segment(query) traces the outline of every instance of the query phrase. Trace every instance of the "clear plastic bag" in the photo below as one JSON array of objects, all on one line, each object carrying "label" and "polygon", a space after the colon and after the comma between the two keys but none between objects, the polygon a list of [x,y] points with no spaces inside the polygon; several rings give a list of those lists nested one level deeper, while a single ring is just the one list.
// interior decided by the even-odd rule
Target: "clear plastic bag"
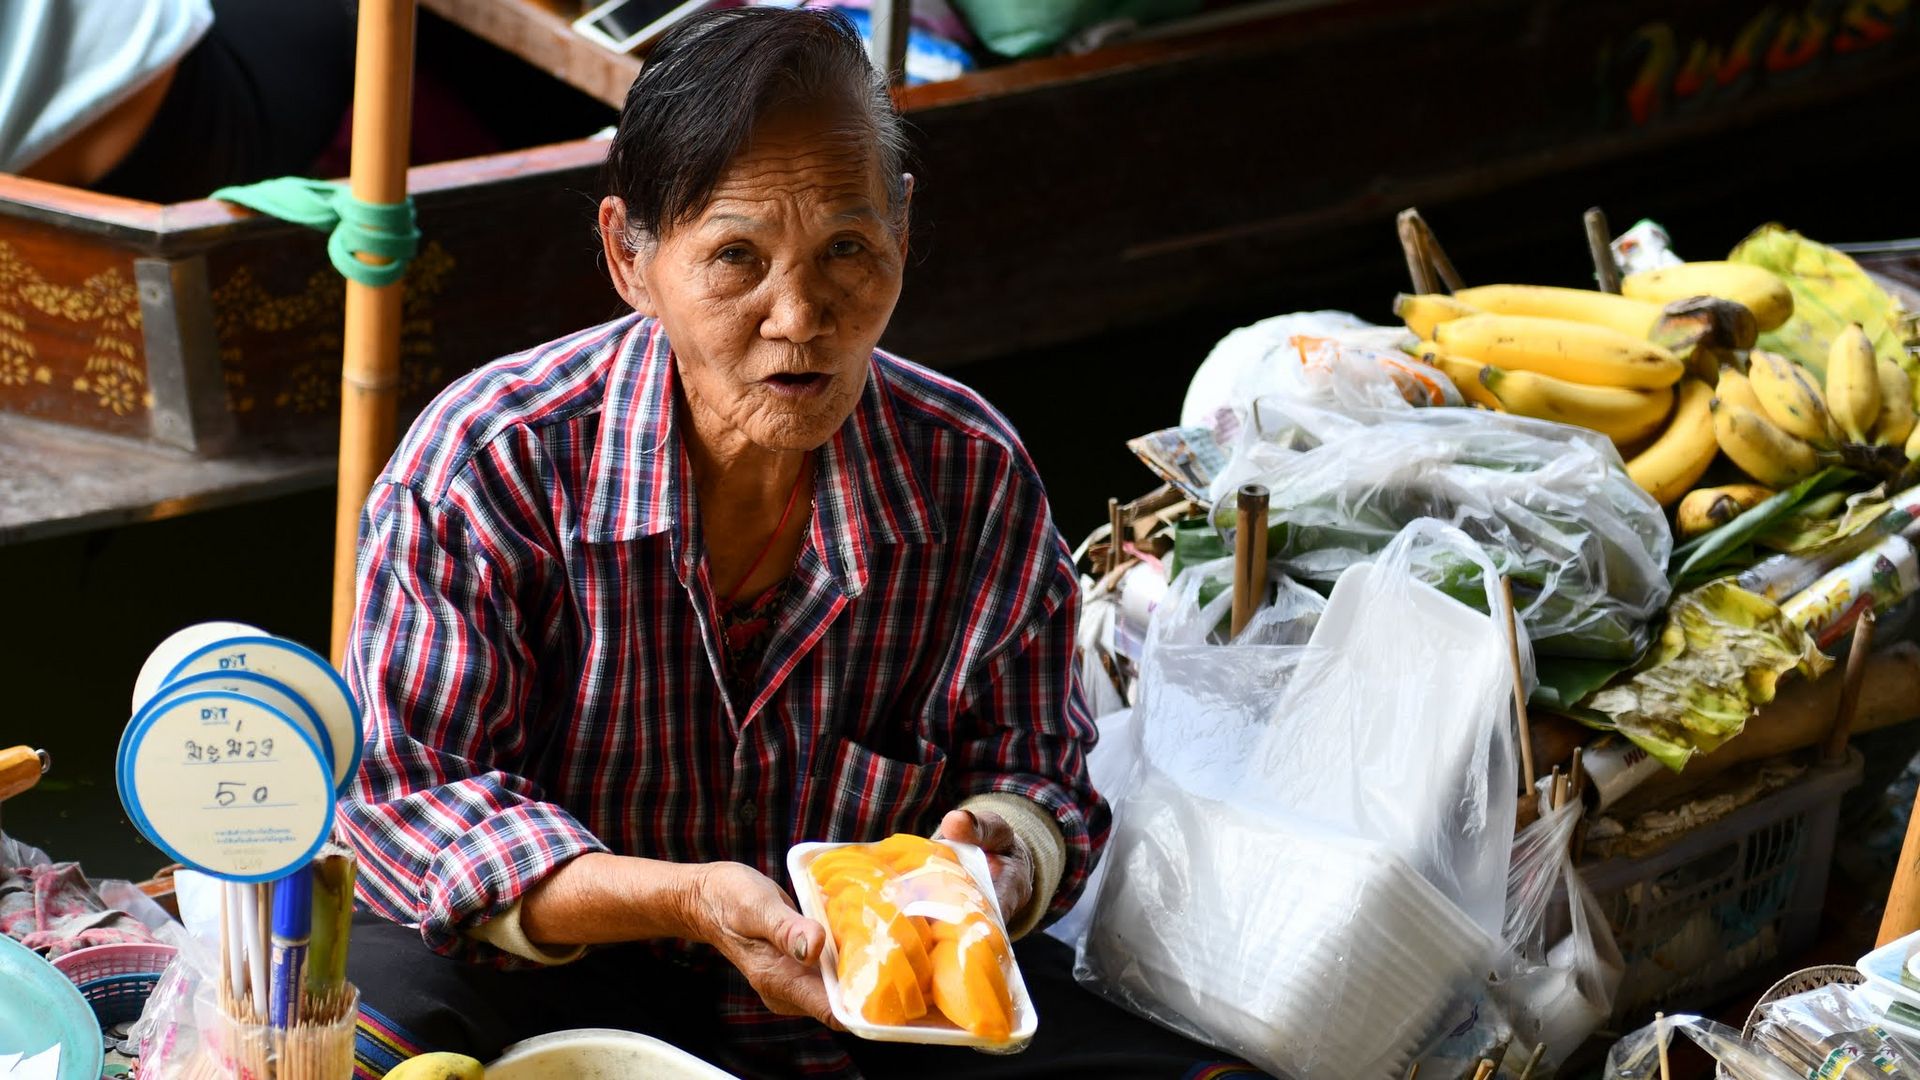
[{"label": "clear plastic bag", "polygon": [[1683,1035],[1711,1056],[1731,1080],[1802,1080],[1802,1076],[1761,1049],[1730,1027],[1692,1015],[1669,1015],[1621,1039],[1609,1051],[1603,1075],[1604,1080],[1660,1080],[1662,1048],[1672,1046],[1677,1035]]},{"label": "clear plastic bag", "polygon": [[1584,810],[1576,799],[1555,810],[1543,806],[1541,816],[1514,837],[1509,873],[1505,937],[1511,967],[1495,988],[1515,1029],[1515,1038],[1529,1046],[1544,1043],[1543,1062],[1556,1068],[1608,1018],[1625,965],[1603,912],[1572,861],[1571,842]]},{"label": "clear plastic bag", "polygon": [[[1228,526],[1235,491],[1248,482],[1266,485],[1271,495],[1269,554],[1289,575],[1315,588],[1329,587],[1348,566],[1374,558],[1409,521],[1428,516],[1454,525],[1485,546],[1495,573],[1509,576],[1530,637],[1541,654],[1630,660],[1649,642],[1649,621],[1662,612],[1670,591],[1665,571],[1673,541],[1662,509],[1628,477],[1616,451],[1604,437],[1577,428],[1475,409],[1412,407],[1363,350],[1328,342],[1324,362],[1308,365],[1292,390],[1259,398],[1227,465],[1211,486],[1218,528]],[[1459,600],[1478,606],[1486,589],[1476,568],[1443,549],[1415,568],[1419,577]]]},{"label": "clear plastic bag", "polygon": [[1868,1077],[1910,1080],[1920,1076],[1913,1048],[1881,1026],[1883,1021],[1858,987],[1833,984],[1764,1005],[1752,1030],[1752,1040],[1758,1047],[1804,1075],[1816,1075],[1833,1080],[1864,1080]]},{"label": "clear plastic bag", "polygon": [[1300,1080],[1401,1076],[1457,999],[1480,992],[1502,927],[1514,805],[1510,709],[1512,680],[1505,634],[1493,621],[1414,579],[1411,566],[1442,551],[1488,571],[1487,558],[1466,535],[1437,521],[1411,524],[1372,564],[1356,566],[1341,578],[1306,645],[1209,644],[1221,598],[1198,604],[1199,587],[1184,574],[1155,616],[1134,717],[1139,761],[1131,788],[1119,802],[1103,880],[1076,973],[1083,982],[1145,1016]]}]

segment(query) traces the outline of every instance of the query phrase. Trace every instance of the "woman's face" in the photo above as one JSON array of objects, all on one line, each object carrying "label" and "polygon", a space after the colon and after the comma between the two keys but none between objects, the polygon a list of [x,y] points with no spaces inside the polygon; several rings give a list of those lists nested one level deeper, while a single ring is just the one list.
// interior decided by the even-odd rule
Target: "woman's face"
[{"label": "woman's face", "polygon": [[675,350],[681,386],[698,432],[772,451],[804,451],[824,445],[851,414],[865,386],[872,354],[900,294],[906,238],[888,227],[893,214],[868,131],[845,110],[795,108],[770,114],[724,174],[707,205],[691,220],[678,224],[638,254],[618,244],[625,209],[615,197],[602,202],[601,224],[616,285],[635,309],[659,317]]}]

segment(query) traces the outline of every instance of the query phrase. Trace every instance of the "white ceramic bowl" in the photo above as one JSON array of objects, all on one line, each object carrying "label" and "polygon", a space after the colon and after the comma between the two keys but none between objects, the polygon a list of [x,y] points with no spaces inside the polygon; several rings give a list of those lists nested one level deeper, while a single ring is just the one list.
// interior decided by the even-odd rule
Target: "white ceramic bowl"
[{"label": "white ceramic bowl", "polygon": [[721,1080],[737,1080],[732,1075],[661,1040],[637,1033],[614,1029],[574,1029],[535,1037],[506,1047],[499,1058],[485,1067],[487,1080]]}]

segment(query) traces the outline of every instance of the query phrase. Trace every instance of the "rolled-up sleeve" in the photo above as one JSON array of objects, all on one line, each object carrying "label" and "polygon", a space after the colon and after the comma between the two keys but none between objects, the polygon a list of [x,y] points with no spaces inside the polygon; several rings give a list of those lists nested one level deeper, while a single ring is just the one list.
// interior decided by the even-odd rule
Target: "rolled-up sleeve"
[{"label": "rolled-up sleeve", "polygon": [[1006,497],[997,500],[998,520],[982,531],[983,543],[976,560],[973,626],[992,629],[968,679],[956,756],[962,767],[961,786],[965,796],[1002,792],[1027,798],[1052,815],[1065,842],[1065,864],[1041,925],[1067,912],[1079,895],[1106,840],[1110,818],[1108,807],[1091,785],[1085,757],[1097,736],[1073,661],[1079,590],[1070,555],[1053,524],[1036,480],[1016,474],[1006,479]]},{"label": "rolled-up sleeve", "polygon": [[524,760],[536,733],[534,634],[525,619],[541,615],[543,606],[505,552],[489,549],[488,528],[451,503],[428,505],[405,485],[384,481],[372,492],[362,523],[357,607],[345,669],[364,714],[368,742],[352,799],[341,804],[341,825],[360,857],[359,897],[387,918],[419,928],[426,943],[438,952],[509,959],[466,932],[512,906],[521,896],[569,858],[606,847],[568,811],[546,800],[538,785],[494,763]]}]

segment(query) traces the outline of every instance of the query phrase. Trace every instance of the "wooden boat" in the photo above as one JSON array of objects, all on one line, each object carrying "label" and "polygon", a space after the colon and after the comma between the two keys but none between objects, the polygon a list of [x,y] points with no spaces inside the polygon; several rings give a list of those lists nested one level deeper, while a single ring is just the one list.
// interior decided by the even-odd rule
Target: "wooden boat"
[{"label": "wooden boat", "polygon": [[[1806,137],[1872,100],[1911,101],[1920,76],[1920,27],[1905,0],[1800,0],[1759,10],[1738,0],[1572,4],[1517,0],[1292,0],[1251,6],[1251,20],[1135,40],[1087,54],[1011,63],[901,92],[917,143],[914,260],[887,345],[942,367],[1148,322],[1200,304],[1245,304],[1361,245],[1389,252],[1392,211],[1406,205],[1439,206],[1613,163],[1714,147],[1751,149],[1756,130]],[[213,201],[147,205],[0,175],[0,417],[27,417],[212,459],[225,455],[325,454],[335,433],[341,289],[317,235]],[[413,406],[471,365],[619,312],[592,242],[592,197],[605,143],[590,139],[414,168],[410,178],[426,243],[407,280],[405,384]],[[596,53],[532,0],[424,0],[425,4],[609,102],[620,99],[634,62]]]}]

